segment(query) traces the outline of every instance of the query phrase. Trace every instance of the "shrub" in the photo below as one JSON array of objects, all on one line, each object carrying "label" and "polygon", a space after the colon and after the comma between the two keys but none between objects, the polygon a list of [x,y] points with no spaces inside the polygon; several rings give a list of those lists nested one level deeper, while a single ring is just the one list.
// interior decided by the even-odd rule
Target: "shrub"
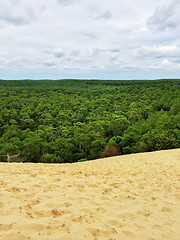
[{"label": "shrub", "polygon": [[140,143],[138,148],[138,152],[147,152],[148,150],[148,145],[143,141],[141,142]]},{"label": "shrub", "polygon": [[105,148],[105,149],[100,155],[101,158],[115,156],[120,155],[120,152],[115,146],[111,145],[107,145]]},{"label": "shrub", "polygon": [[78,162],[80,162],[89,161],[86,159],[82,159],[78,160]]}]

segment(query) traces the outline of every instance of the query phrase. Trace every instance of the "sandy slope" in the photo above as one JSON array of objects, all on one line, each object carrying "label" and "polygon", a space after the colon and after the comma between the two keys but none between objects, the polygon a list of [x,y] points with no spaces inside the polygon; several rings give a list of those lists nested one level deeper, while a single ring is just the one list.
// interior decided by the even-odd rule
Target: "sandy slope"
[{"label": "sandy slope", "polygon": [[47,164],[0,163],[0,239],[5,240],[23,240],[27,239],[38,240],[56,240],[107,239],[124,240],[128,239],[139,240],[180,240],[180,149],[146,153],[116,157],[81,163],[57,165]]}]

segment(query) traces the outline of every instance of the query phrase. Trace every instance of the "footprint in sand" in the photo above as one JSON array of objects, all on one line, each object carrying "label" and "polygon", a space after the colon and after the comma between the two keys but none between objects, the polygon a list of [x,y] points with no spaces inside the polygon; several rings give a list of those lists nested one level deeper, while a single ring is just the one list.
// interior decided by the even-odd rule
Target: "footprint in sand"
[{"label": "footprint in sand", "polygon": [[137,215],[140,215],[146,217],[152,216],[150,215],[153,213],[147,210],[142,210],[144,211],[137,211]]},{"label": "footprint in sand", "polygon": [[67,207],[71,207],[73,205],[71,203],[67,202],[64,203],[60,206]]},{"label": "footprint in sand", "polygon": [[139,230],[137,231],[141,231],[145,229],[142,225],[135,223],[134,226]]},{"label": "footprint in sand", "polygon": [[132,232],[128,231],[122,231],[124,235],[131,238],[131,240],[133,236],[134,238],[134,234]]},{"label": "footprint in sand", "polygon": [[32,209],[31,205],[29,204],[23,206],[21,206],[20,209],[25,209],[27,211]]},{"label": "footprint in sand", "polygon": [[4,206],[4,205],[1,201],[0,203],[0,208],[3,208]]},{"label": "footprint in sand", "polygon": [[123,219],[129,220],[134,219],[137,217],[133,214],[129,213],[123,213],[125,214],[120,214],[119,213],[118,218]]},{"label": "footprint in sand", "polygon": [[39,217],[54,217],[52,218],[63,216],[61,215],[65,215],[71,213],[71,211],[65,209],[61,210],[57,209],[51,209],[53,210],[41,211],[35,211],[34,214]]},{"label": "footprint in sand", "polygon": [[33,223],[35,224],[22,225],[22,229],[25,231],[29,231],[27,232],[31,231],[29,232],[33,231],[38,232],[45,230],[47,228],[42,224],[37,224]]},{"label": "footprint in sand", "polygon": [[12,229],[12,224],[0,224],[0,231],[8,231]]},{"label": "footprint in sand", "polygon": [[92,210],[91,209],[87,208],[82,208],[81,207],[80,212],[84,213],[88,213]]},{"label": "footprint in sand", "polygon": [[162,207],[162,211],[164,212],[168,212],[169,213],[174,211],[170,208],[168,207],[167,207]]},{"label": "footprint in sand", "polygon": [[102,214],[103,212],[103,214],[108,212],[108,210],[106,210],[106,209],[102,207],[99,207],[95,209],[96,212]]},{"label": "footprint in sand", "polygon": [[155,229],[161,229],[163,227],[161,225],[157,224],[156,224],[152,227]]},{"label": "footprint in sand", "polygon": [[112,226],[119,226],[119,222],[115,220],[111,219],[113,220],[108,220],[107,223]]},{"label": "footprint in sand", "polygon": [[109,201],[110,200],[109,197],[108,197],[103,196],[98,199],[103,200],[108,200]]},{"label": "footprint in sand", "polygon": [[33,214],[37,217],[43,218],[44,217],[49,217],[52,215],[48,212],[50,211],[34,211]]},{"label": "footprint in sand", "polygon": [[7,216],[11,215],[12,211],[9,209],[1,212],[1,216]]},{"label": "footprint in sand", "polygon": [[28,240],[28,237],[19,233],[10,233],[8,234],[1,239],[2,240]]},{"label": "footprint in sand", "polygon": [[109,231],[102,230],[95,228],[87,228],[88,232],[94,237],[106,237],[110,235],[111,235],[113,234]]},{"label": "footprint in sand", "polygon": [[62,210],[54,209],[51,211],[53,213],[53,217],[57,217],[68,214],[73,213],[69,210],[65,209]]},{"label": "footprint in sand", "polygon": [[86,216],[81,215],[81,216],[74,217],[73,216],[72,221],[78,223],[76,222],[82,223],[85,217]]}]

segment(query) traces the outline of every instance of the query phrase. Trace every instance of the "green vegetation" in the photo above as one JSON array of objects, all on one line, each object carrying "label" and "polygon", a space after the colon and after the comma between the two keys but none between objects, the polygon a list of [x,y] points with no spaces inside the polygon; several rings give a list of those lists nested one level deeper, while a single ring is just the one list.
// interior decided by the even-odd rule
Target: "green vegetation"
[{"label": "green vegetation", "polygon": [[8,154],[13,155],[17,154],[26,161],[37,162],[74,162],[115,155],[175,148],[180,147],[180,80],[135,81],[117,81],[83,80],[61,80],[57,81],[43,80],[40,81],[28,80],[19,81],[15,80],[0,80],[0,155]]}]

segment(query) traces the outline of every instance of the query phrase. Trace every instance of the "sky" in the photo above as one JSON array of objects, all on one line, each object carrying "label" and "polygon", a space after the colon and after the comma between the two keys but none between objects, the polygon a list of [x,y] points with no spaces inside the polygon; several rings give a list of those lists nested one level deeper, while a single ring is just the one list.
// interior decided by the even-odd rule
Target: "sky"
[{"label": "sky", "polygon": [[66,0],[0,0],[0,79],[78,79],[147,79],[170,78],[180,78],[180,0]]}]

